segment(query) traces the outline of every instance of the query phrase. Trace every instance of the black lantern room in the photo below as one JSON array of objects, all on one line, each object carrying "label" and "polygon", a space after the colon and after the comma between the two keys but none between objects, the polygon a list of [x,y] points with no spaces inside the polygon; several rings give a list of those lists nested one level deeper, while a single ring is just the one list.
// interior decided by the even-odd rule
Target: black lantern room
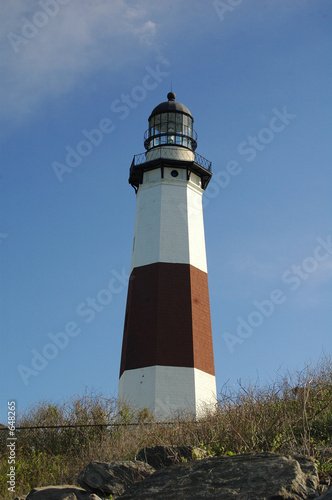
[{"label": "black lantern room", "polygon": [[145,133],[144,140],[144,146],[148,151],[155,147],[166,145],[181,146],[188,148],[195,152],[197,145],[197,135],[193,128],[193,118],[188,108],[181,103],[174,100],[176,96],[173,92],[169,92],[167,96],[168,100],[155,107],[149,118],[149,128]]},{"label": "black lantern room", "polygon": [[164,177],[164,169],[168,167],[175,171],[181,169],[185,170],[187,180],[190,180],[192,172],[199,178],[199,185],[205,190],[212,176],[211,167],[211,162],[200,155],[195,151],[197,146],[197,135],[193,128],[194,119],[189,110],[186,106],[179,102],[175,101],[175,95],[172,91],[167,94],[168,101],[163,102],[154,108],[148,119],[149,123],[149,127],[144,136],[144,144],[146,152],[134,156],[130,169],[129,182],[137,192],[144,179],[144,173],[152,170],[159,169],[162,180]]}]

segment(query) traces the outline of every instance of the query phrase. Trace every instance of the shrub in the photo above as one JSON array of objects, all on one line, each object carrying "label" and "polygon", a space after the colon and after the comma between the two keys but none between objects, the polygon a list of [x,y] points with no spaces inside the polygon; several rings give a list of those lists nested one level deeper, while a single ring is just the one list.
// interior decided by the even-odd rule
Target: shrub
[{"label": "shrub", "polygon": [[[91,460],[106,462],[133,459],[141,447],[159,445],[188,445],[202,448],[212,455],[230,454],[254,451],[273,451],[287,454],[302,452],[316,457],[320,474],[332,476],[331,456],[320,452],[320,447],[331,445],[332,429],[332,364],[330,358],[324,358],[314,367],[308,366],[293,377],[287,374],[265,387],[249,384],[246,388],[239,382],[236,388],[225,388],[220,395],[216,409],[197,421],[185,414],[176,416],[170,425],[155,422],[148,409],[138,411],[125,405],[118,408],[116,401],[93,392],[87,392],[61,404],[44,401],[25,411],[20,417],[17,426],[49,426],[70,425],[74,427],[21,430],[16,430],[16,495],[26,494],[33,487],[51,484],[75,483],[79,472]],[[0,433],[0,476],[1,480],[0,497],[5,500],[14,497],[7,492],[8,454],[6,446],[7,431]]]}]

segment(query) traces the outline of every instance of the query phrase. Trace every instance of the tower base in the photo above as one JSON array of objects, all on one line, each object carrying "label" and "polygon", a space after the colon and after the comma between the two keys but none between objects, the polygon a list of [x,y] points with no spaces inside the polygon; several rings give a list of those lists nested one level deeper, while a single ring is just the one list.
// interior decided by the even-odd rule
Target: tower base
[{"label": "tower base", "polygon": [[123,402],[129,404],[132,408],[139,409],[148,408],[153,416],[157,419],[164,420],[171,418],[178,412],[187,412],[196,417],[203,416],[207,411],[211,411],[215,408],[217,400],[216,395],[216,385],[215,376],[204,372],[196,368],[164,366],[157,365],[149,367],[128,370],[124,371],[119,381],[119,402]]}]

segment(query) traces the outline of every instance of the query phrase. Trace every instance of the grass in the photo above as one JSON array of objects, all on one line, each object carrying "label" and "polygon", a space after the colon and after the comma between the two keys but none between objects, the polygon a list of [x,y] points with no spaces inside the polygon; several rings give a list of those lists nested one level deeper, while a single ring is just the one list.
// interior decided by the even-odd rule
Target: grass
[{"label": "grass", "polygon": [[14,494],[7,491],[8,453],[6,445],[7,431],[0,432],[0,497],[5,500],[26,494],[34,487],[54,484],[76,484],[77,475],[91,460],[107,462],[132,459],[142,447],[158,445],[189,445],[202,448],[212,455],[234,454],[255,451],[270,451],[286,454],[301,453],[310,455],[316,459],[321,478],[332,477],[332,455],[323,451],[328,447],[332,447],[332,363],[330,358],[324,358],[314,367],[308,366],[294,377],[287,375],[267,386],[249,385],[245,387],[239,382],[236,389],[226,389],[222,391],[215,411],[196,422],[187,415],[178,415],[171,425],[155,424],[148,410],[136,411],[127,407],[117,408],[116,401],[93,392],[78,396],[67,402],[59,404],[44,401],[27,410],[20,416],[17,426],[32,426],[72,424],[100,424],[111,423],[124,424],[116,427],[83,427],[55,429],[16,430],[16,489]]}]

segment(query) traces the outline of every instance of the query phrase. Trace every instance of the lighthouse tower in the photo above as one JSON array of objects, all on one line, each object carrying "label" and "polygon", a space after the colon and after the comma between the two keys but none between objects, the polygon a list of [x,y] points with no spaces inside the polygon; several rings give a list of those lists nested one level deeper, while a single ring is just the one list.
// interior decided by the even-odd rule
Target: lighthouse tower
[{"label": "lighthouse tower", "polygon": [[187,107],[175,100],[175,94],[171,91],[167,96],[168,100],[155,107],[149,118],[149,127],[145,134],[145,153],[134,156],[130,170],[129,182],[135,189],[137,196],[136,216],[130,276],[125,317],[119,385],[119,400],[139,409],[148,408],[156,418],[166,419],[179,410],[185,410],[197,416],[216,403],[216,390],[208,286],[207,268],[202,205],[202,196],[212,175],[210,162],[196,153],[197,136],[193,129],[193,118]]}]

